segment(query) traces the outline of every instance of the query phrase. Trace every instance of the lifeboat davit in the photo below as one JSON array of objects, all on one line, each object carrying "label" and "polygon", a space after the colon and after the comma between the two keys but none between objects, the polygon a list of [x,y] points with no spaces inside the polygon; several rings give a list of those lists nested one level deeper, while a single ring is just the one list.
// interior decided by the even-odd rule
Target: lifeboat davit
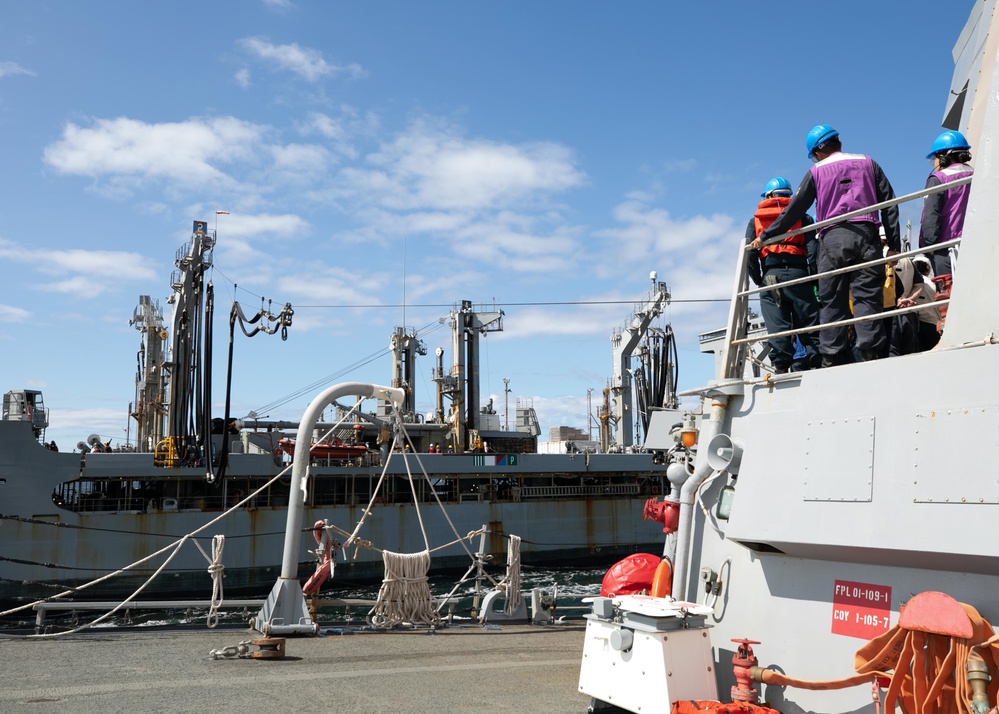
[{"label": "lifeboat davit", "polygon": [[[368,449],[364,445],[356,446],[348,445],[338,438],[334,438],[332,442],[315,443],[311,445],[310,452],[311,457],[317,459],[347,459],[357,457],[368,453]],[[278,450],[293,457],[296,446],[295,440],[289,439],[281,439],[278,443]]]}]

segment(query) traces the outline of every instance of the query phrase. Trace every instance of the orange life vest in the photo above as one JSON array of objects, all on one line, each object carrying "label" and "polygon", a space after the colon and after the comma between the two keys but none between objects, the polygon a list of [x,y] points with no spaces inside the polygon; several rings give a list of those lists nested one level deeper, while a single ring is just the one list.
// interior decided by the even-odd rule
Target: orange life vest
[{"label": "orange life vest", "polygon": [[[760,202],[754,216],[755,229],[757,237],[772,224],[790,202],[791,197],[775,196]],[[764,258],[768,255],[783,253],[805,257],[807,253],[805,247],[805,234],[800,234],[786,239],[778,243],[761,248],[759,257]],[[801,227],[800,219],[790,230],[796,230]]]}]

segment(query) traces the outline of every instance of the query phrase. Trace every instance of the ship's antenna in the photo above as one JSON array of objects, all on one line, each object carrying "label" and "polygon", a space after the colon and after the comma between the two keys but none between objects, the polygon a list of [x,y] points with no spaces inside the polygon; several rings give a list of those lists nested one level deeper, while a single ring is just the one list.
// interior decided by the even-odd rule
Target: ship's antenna
[{"label": "ship's antenna", "polygon": [[403,238],[404,243],[403,250],[403,255],[402,306],[402,325],[403,333],[405,333],[406,327],[406,271],[408,238],[405,234]]}]

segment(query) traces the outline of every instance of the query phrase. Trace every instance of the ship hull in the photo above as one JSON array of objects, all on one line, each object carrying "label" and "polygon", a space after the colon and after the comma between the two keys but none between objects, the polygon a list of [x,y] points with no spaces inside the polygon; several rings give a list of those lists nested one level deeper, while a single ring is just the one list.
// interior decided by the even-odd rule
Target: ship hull
[{"label": "ship hull", "polygon": [[[0,552],[4,558],[0,600],[10,601],[49,596],[60,586],[77,587],[105,573],[116,571],[172,544],[179,536],[199,528],[218,513],[188,513],[82,515],[74,519],[80,530],[36,522],[4,521],[4,539]],[[640,521],[641,501],[629,500],[594,502],[576,500],[556,503],[512,504],[473,503],[450,506],[447,512],[461,536],[485,526],[491,530],[486,548],[500,564],[506,544],[502,533],[520,535],[522,561],[536,565],[565,565],[611,559],[639,551],[660,552],[656,528]],[[226,536],[222,560],[225,567],[224,589],[231,594],[266,593],[280,573],[287,511],[274,509],[235,512],[201,534],[200,545],[210,555],[213,535]],[[394,552],[424,551],[424,541],[414,507],[402,505],[380,505],[374,508],[360,536],[377,548]],[[157,579],[143,590],[145,595],[196,597],[212,593],[207,560],[193,543],[185,543]],[[349,581],[380,579],[384,570],[380,551],[365,546],[338,555],[334,578]],[[78,594],[79,599],[103,599],[131,594],[167,559],[171,550],[136,569]],[[362,507],[308,508],[306,515],[309,523],[323,519],[345,530],[352,528],[363,511]],[[434,570],[467,569],[472,560],[460,545],[452,545],[432,554]],[[425,525],[431,548],[457,540],[447,524]],[[300,553],[317,547],[311,534],[303,533]],[[310,576],[314,566],[303,562],[299,576]],[[464,541],[470,552],[478,550],[479,538]],[[424,507],[424,519],[439,520],[429,507]]]},{"label": "ship hull", "polygon": [[[363,543],[338,554],[333,578],[348,581],[381,579],[383,570],[381,550],[404,553],[431,549],[433,570],[467,569],[481,540],[465,536],[486,527],[485,550],[500,567],[505,561],[508,534],[521,537],[521,560],[527,564],[566,565],[581,562],[612,562],[614,558],[640,551],[658,553],[662,550],[661,529],[641,518],[643,503],[662,482],[662,469],[646,454],[592,455],[425,455],[391,458],[382,487],[375,489],[382,467],[313,467],[300,538],[300,577],[308,577],[315,568],[308,551],[317,547],[310,526],[323,519],[337,530],[332,534],[343,543],[372,503],[358,536]],[[239,505],[261,483],[276,476],[283,465],[270,454],[235,454],[222,486],[207,487],[202,470],[154,468],[150,454],[55,454],[38,445],[23,424],[0,423],[0,466],[6,497],[0,527],[0,598],[7,603],[54,595],[62,586],[75,587],[133,564],[193,533],[208,556],[214,535],[226,536],[222,558],[227,594],[266,594],[280,573],[287,521],[288,479],[285,475],[247,503]],[[193,542],[186,542],[143,591],[143,596],[200,598],[212,592],[207,559]],[[138,567],[74,594],[75,599],[106,599],[131,595],[174,551],[168,550]],[[414,473],[418,500],[415,506],[406,470]]]},{"label": "ship hull", "polygon": [[[833,680],[854,675],[854,655],[863,644],[898,624],[901,607],[918,593],[941,592],[977,609],[994,626],[999,620],[999,553],[994,546],[999,535],[999,440],[999,387],[994,380],[967,377],[992,373],[999,357],[999,345],[980,345],[816,371],[770,383],[747,384],[743,392],[731,398],[722,431],[743,448],[728,521],[718,521],[718,530],[697,510],[686,598],[714,602],[702,586],[717,576],[721,592],[710,621],[720,694],[736,684],[731,664],[738,639],[751,639],[760,664],[801,680]],[[834,692],[756,685],[767,704],[782,711],[856,711],[872,705],[870,684]],[[705,489],[704,503],[715,504],[725,479],[719,478]]]}]

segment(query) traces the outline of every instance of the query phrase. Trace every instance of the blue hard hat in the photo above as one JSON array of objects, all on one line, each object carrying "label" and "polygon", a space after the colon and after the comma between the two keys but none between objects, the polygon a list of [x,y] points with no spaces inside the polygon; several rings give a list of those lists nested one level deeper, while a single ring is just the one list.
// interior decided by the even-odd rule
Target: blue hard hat
[{"label": "blue hard hat", "polygon": [[937,136],[932,145],[930,153],[925,157],[928,159],[939,153],[957,149],[971,149],[970,145],[967,140],[961,132],[952,130],[946,131]]},{"label": "blue hard hat", "polygon": [[807,154],[809,159],[813,158],[815,148],[822,145],[832,138],[839,136],[839,132],[829,125],[824,125],[820,124],[812,128],[809,132],[806,138],[806,146]]},{"label": "blue hard hat", "polygon": [[776,177],[767,182],[767,183],[761,197],[766,197],[770,194],[773,193],[781,192],[781,195],[785,195],[790,196],[793,191],[789,182],[784,177]]}]

